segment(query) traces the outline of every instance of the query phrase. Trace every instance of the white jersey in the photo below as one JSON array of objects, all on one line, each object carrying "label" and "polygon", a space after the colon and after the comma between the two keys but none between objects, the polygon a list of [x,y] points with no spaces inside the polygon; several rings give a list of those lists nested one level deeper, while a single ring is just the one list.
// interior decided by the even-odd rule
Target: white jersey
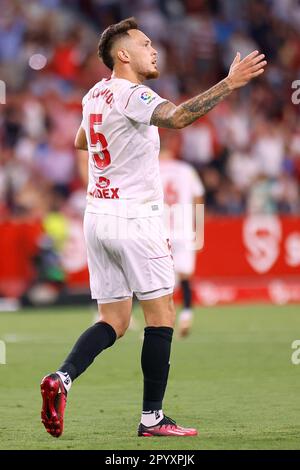
[{"label": "white jersey", "polygon": [[150,125],[151,116],[157,105],[164,101],[159,95],[144,85],[138,85],[124,79],[111,78],[101,80],[83,97],[83,118],[82,125],[87,136],[89,156],[89,181],[87,193],[87,212],[105,214],[117,215],[130,218],[160,215],[163,209],[163,193],[159,170],[159,163],[158,158],[160,146],[159,136],[157,127]]},{"label": "white jersey", "polygon": [[160,171],[164,193],[164,201],[166,205],[170,207],[170,214],[165,213],[166,220],[165,221],[166,227],[169,227],[169,236],[172,242],[172,247],[174,248],[174,242],[179,239],[183,240],[193,232],[193,205],[195,197],[202,197],[205,192],[204,187],[195,169],[190,164],[176,160],[162,160],[160,162]]},{"label": "white jersey", "polygon": [[165,203],[170,206],[174,204],[192,204],[195,197],[202,197],[205,192],[204,187],[195,169],[189,164],[185,162],[177,160],[160,160],[160,172],[163,186]]}]

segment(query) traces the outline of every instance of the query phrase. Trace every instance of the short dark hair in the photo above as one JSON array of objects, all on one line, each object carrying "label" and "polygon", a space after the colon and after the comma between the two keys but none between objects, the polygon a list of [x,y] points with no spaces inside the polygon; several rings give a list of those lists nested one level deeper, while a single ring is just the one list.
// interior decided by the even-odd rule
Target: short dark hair
[{"label": "short dark hair", "polygon": [[128,30],[134,29],[138,29],[137,23],[134,17],[130,17],[110,26],[104,30],[101,35],[100,40],[98,46],[98,56],[109,69],[113,70],[114,65],[114,61],[111,54],[112,47],[115,41],[121,37],[128,35]]}]

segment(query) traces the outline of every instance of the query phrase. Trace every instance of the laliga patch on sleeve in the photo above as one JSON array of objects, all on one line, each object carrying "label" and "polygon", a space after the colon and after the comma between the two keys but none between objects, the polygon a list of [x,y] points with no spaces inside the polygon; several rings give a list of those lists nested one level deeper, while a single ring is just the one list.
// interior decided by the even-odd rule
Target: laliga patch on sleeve
[{"label": "laliga patch on sleeve", "polygon": [[141,93],[140,98],[145,104],[149,104],[155,100],[157,96],[152,92],[150,91],[152,90],[148,90]]}]

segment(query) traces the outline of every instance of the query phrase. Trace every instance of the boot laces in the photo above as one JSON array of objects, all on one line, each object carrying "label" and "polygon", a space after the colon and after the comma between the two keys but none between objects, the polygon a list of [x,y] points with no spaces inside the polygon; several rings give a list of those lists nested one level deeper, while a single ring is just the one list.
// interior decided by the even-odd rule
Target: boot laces
[{"label": "boot laces", "polygon": [[176,422],[172,419],[168,417],[165,414],[163,420],[163,421],[160,426],[165,425],[169,425],[173,428],[174,427],[176,427]]}]

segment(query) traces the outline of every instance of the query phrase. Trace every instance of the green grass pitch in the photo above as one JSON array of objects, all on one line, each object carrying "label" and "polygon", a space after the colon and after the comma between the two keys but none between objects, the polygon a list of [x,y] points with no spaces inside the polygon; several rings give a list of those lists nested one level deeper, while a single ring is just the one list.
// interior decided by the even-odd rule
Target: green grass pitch
[{"label": "green grass pitch", "polygon": [[156,450],[237,449],[300,449],[300,365],[293,365],[291,361],[293,340],[300,339],[300,305],[278,306],[255,305],[206,308],[197,308],[192,335],[184,340],[173,339],[170,379],[165,400],[165,412],[180,424],[199,428],[199,436],[190,438],[137,438],[136,431],[140,416],[142,385],[140,365],[140,353],[142,342],[143,321],[141,312],[137,307],[133,313],[139,326],[138,331],[130,331],[112,348],[104,352],[87,371],[75,383],[69,395],[65,418],[65,432],[61,438],[55,439],[47,434],[40,422],[41,399],[39,389],[40,378],[58,367],[81,332],[92,323],[92,308],[27,309],[19,313],[0,313],[0,338],[6,342],[8,364],[0,366],[0,449],[138,449]]}]

